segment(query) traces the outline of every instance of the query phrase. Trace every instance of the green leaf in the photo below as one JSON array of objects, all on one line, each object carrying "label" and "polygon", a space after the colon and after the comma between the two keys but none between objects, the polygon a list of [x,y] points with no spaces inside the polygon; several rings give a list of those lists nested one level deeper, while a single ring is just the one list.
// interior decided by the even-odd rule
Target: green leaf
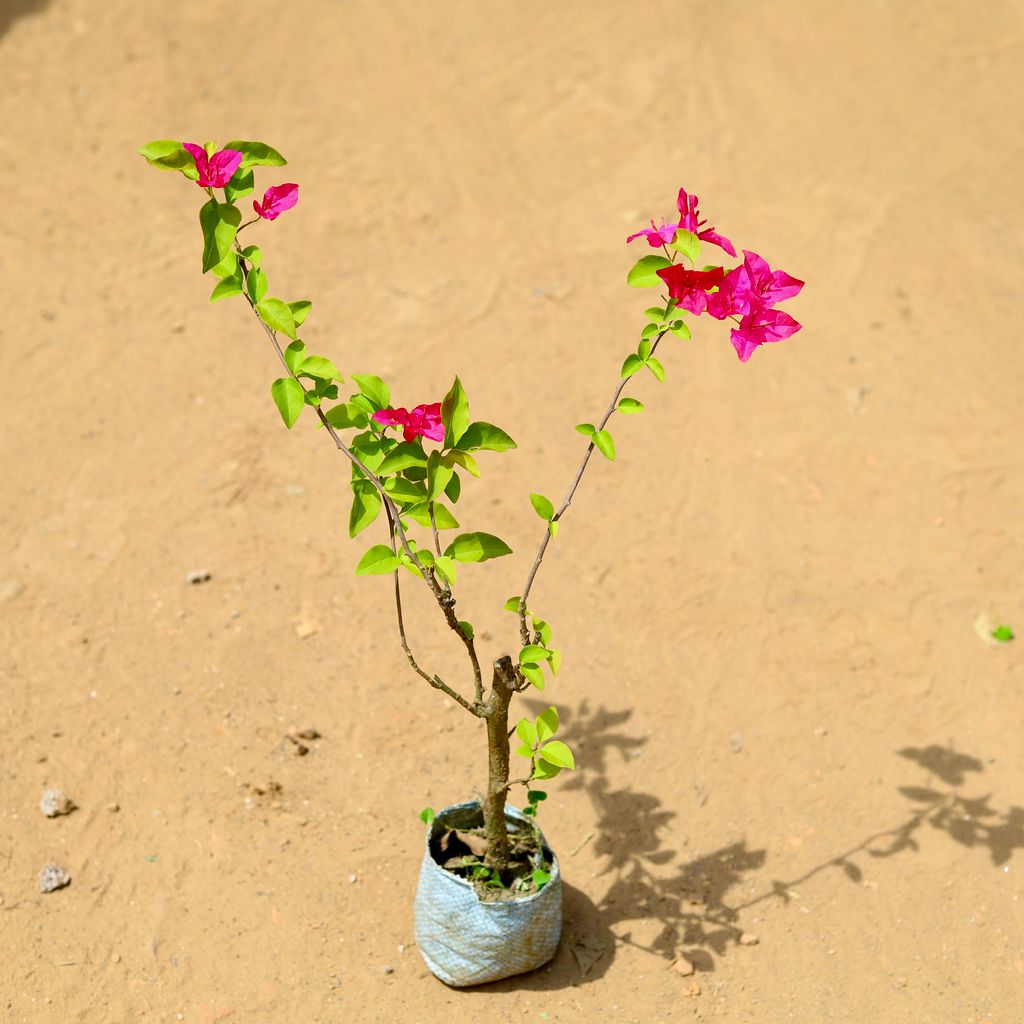
[{"label": "green leaf", "polygon": [[385,488],[395,501],[402,502],[425,503],[426,499],[426,492],[424,487],[400,476],[389,477],[385,482]]},{"label": "green leaf", "polygon": [[627,275],[627,284],[632,287],[655,287],[662,283],[661,279],[657,276],[657,270],[671,266],[671,261],[662,256],[649,255],[641,258],[630,270]]},{"label": "green leaf", "polygon": [[[385,451],[381,441],[368,431],[356,436],[352,439],[350,447],[366,467],[373,471],[377,471],[385,456]],[[358,475],[361,471],[353,465],[353,473]]]},{"label": "green leaf", "polygon": [[379,474],[389,474],[401,471],[413,466],[422,466],[425,470],[427,463],[427,456],[420,445],[412,442],[402,442],[395,447],[382,462],[379,468]]},{"label": "green leaf", "polygon": [[545,682],[542,670],[537,664],[533,663],[520,664],[519,668],[525,678],[529,680],[531,684],[539,690],[543,690],[545,686]]},{"label": "green leaf", "polygon": [[542,890],[546,884],[550,882],[551,878],[551,874],[543,869],[537,868],[532,871],[531,878],[538,891]]},{"label": "green leaf", "polygon": [[548,795],[546,792],[539,790],[527,790],[527,798],[530,803],[538,803],[546,800]]},{"label": "green leaf", "polygon": [[522,743],[515,752],[517,755],[522,756],[528,759],[532,759],[534,753],[532,747]]},{"label": "green leaf", "polygon": [[459,378],[456,376],[454,383],[442,402],[442,420],[445,427],[445,435],[444,444],[445,448],[452,448],[456,446],[469,425],[469,406],[468,399]]},{"label": "green leaf", "polygon": [[459,561],[470,563],[481,562],[513,553],[512,549],[503,541],[497,537],[483,532],[473,532],[459,535],[445,550],[444,554]]},{"label": "green leaf", "polygon": [[326,381],[342,379],[340,372],[333,362],[326,357],[315,355],[310,355],[303,360],[297,372]]},{"label": "green leaf", "polygon": [[255,245],[246,246],[242,251],[242,256],[250,263],[252,267],[257,268],[261,266],[263,255],[262,251],[259,246]]},{"label": "green leaf", "polygon": [[474,631],[471,623],[459,619],[458,624],[460,630],[466,638],[472,640],[474,637]]},{"label": "green leaf", "polygon": [[532,748],[538,742],[538,729],[528,719],[524,718],[518,722],[515,730],[518,737],[524,744]]},{"label": "green leaf", "polygon": [[610,433],[606,430],[601,430],[594,434],[592,440],[595,445],[608,460],[615,460],[615,447],[613,439]]},{"label": "green leaf", "polygon": [[243,290],[241,276],[239,275],[221,279],[214,288],[210,296],[211,303],[223,298],[229,297],[241,294]]},{"label": "green leaf", "polygon": [[361,393],[373,403],[375,411],[390,406],[390,388],[381,378],[371,374],[352,374],[352,378],[356,383]]},{"label": "green leaf", "polygon": [[241,167],[246,168],[257,165],[272,166],[281,166],[287,163],[283,156],[271,147],[261,142],[251,141],[234,140],[225,144],[222,148],[234,150],[241,152],[243,157]]},{"label": "green leaf", "polygon": [[254,175],[252,169],[246,169],[241,164],[225,187],[225,197],[227,201],[232,203],[239,199],[252,193],[254,189]]},{"label": "green leaf", "polygon": [[550,521],[554,514],[554,508],[552,502],[544,496],[536,493],[531,493],[530,498],[532,505],[539,516],[546,521]]},{"label": "green leaf", "polygon": [[689,328],[683,320],[675,320],[669,328],[672,334],[673,334],[684,339],[691,339],[691,333]]},{"label": "green leaf", "polygon": [[557,676],[560,670],[562,663],[562,655],[560,650],[552,649],[550,651],[549,664],[552,674]]},{"label": "green leaf", "polygon": [[542,742],[549,740],[558,731],[560,724],[559,715],[556,707],[552,706],[537,716],[536,722],[537,726],[536,731],[538,739]]},{"label": "green leaf", "polygon": [[461,492],[461,481],[457,473],[453,473],[452,477],[445,488],[445,494],[453,503],[457,503]]},{"label": "green leaf", "polygon": [[637,353],[642,361],[646,362],[651,353],[651,342],[645,337],[639,344]]},{"label": "green leaf", "polygon": [[479,478],[480,476],[480,470],[474,458],[469,454],[458,449],[454,449],[442,457],[443,464],[449,465],[456,464],[464,468],[473,476]]},{"label": "green leaf", "polygon": [[306,319],[311,309],[312,303],[308,300],[300,300],[292,302],[288,302],[287,305],[292,314],[296,326],[300,326]]},{"label": "green leaf", "polygon": [[370,548],[362,557],[355,571],[356,576],[367,575],[377,575],[386,574],[394,571],[400,567],[401,561],[387,545],[379,544]]},{"label": "green leaf", "polygon": [[553,540],[555,537],[556,539],[560,524],[559,521],[553,520],[548,524],[549,533]]},{"label": "green leaf", "polygon": [[660,324],[663,320],[665,315],[665,310],[659,306],[648,307],[644,312],[645,317],[656,324]]},{"label": "green leaf", "polygon": [[290,429],[298,419],[304,405],[304,390],[294,378],[289,377],[276,379],[272,384],[271,393],[286,427]]},{"label": "green leaf", "polygon": [[993,629],[991,635],[997,641],[1005,643],[1013,640],[1015,635],[1011,627],[1005,625],[1000,625]]},{"label": "green leaf", "polygon": [[254,303],[259,303],[265,295],[268,287],[265,273],[260,269],[253,269],[249,271],[246,280],[246,286],[250,297]]},{"label": "green leaf", "polygon": [[499,452],[517,448],[516,444],[506,432],[491,424],[483,422],[474,422],[469,425],[459,440],[458,445],[461,450],[470,451],[481,449]]},{"label": "green leaf", "polygon": [[425,824],[430,825],[433,821],[436,815],[434,809],[431,807],[425,807],[419,814],[419,819]]},{"label": "green leaf", "polygon": [[533,775],[533,779],[538,780],[548,780],[557,776],[562,771],[561,767],[555,765],[542,758],[537,758]]},{"label": "green leaf", "polygon": [[647,361],[646,364],[652,373],[660,383],[665,381],[665,371],[663,366],[659,360],[654,357],[650,357]]},{"label": "green leaf", "polygon": [[288,305],[280,299],[273,297],[265,297],[261,302],[257,303],[256,308],[257,313],[262,321],[273,330],[284,334],[294,340],[296,339],[296,326],[294,318]]},{"label": "green leaf", "polygon": [[576,766],[572,752],[566,744],[558,740],[550,740],[540,750],[540,754],[546,762],[560,767],[574,770]]},{"label": "green leaf", "polygon": [[574,428],[577,432],[585,436],[590,437],[595,433],[597,428],[593,424],[587,423],[576,424]]},{"label": "green leaf", "polygon": [[685,255],[695,264],[700,254],[701,244],[700,240],[696,234],[685,229],[680,228],[677,232],[674,240],[670,245],[671,248]]},{"label": "green leaf", "polygon": [[[301,340],[297,340],[288,345],[284,352],[285,361],[290,371],[295,374],[302,362],[306,358],[307,352],[305,344]],[[339,424],[331,424],[337,426]]]},{"label": "green leaf", "polygon": [[641,338],[645,340],[648,339],[659,331],[659,325],[652,323],[644,327],[641,333]]},{"label": "green leaf", "polygon": [[644,408],[643,403],[638,400],[627,397],[620,400],[617,407],[618,411],[625,414],[633,414],[641,412]]},{"label": "green leaf", "polygon": [[626,379],[636,373],[644,364],[642,359],[637,354],[630,354],[624,361],[620,374],[620,379]]},{"label": "green leaf", "polygon": [[304,400],[306,404],[315,407],[319,407],[322,397],[313,390],[307,390],[304,394]]},{"label": "green leaf", "polygon": [[234,250],[230,250],[221,262],[211,268],[213,274],[220,278],[226,278],[238,275],[240,274],[237,255]]},{"label": "green leaf", "polygon": [[523,646],[519,654],[519,663],[535,663],[548,660],[549,653],[545,648],[532,644]]},{"label": "green leaf", "polygon": [[240,212],[236,207],[226,203],[219,203],[212,198],[200,209],[200,222],[204,240],[202,270],[204,274],[222,261],[231,249],[241,217]]},{"label": "green leaf", "polygon": [[456,581],[457,570],[456,563],[450,558],[441,554],[435,560],[435,567],[450,585],[454,585]]},{"label": "green leaf", "polygon": [[354,480],[352,484],[354,498],[349,517],[349,536],[353,538],[368,526],[377,518],[383,503],[379,493],[374,485],[369,480]]},{"label": "green leaf", "polygon": [[535,618],[531,621],[534,629],[539,635],[541,643],[546,649],[550,643],[553,633],[551,626],[546,622]]},{"label": "green leaf", "polygon": [[513,596],[506,601],[503,607],[504,610],[518,613],[519,604],[521,599],[520,596]]},{"label": "green leaf", "polygon": [[[445,505],[435,502],[433,506],[435,525],[439,531],[458,528],[459,524],[452,513]],[[404,514],[424,527],[431,527],[429,503],[424,500],[423,502],[410,506],[404,510]]]},{"label": "green leaf", "polygon": [[440,453],[435,450],[430,453],[427,466],[428,473],[427,478],[428,486],[427,491],[428,499],[433,500],[439,498],[453,475],[454,471],[450,466],[442,465]]},{"label": "green leaf", "polygon": [[150,165],[164,170],[180,171],[186,168],[194,168],[194,162],[192,157],[178,140],[156,140],[141,147],[137,150],[147,161]]}]

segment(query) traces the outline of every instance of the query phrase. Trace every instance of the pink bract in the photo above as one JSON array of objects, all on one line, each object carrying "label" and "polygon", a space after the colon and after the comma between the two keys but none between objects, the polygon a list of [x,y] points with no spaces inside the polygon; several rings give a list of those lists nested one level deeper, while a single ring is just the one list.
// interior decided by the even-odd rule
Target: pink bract
[{"label": "pink bract", "polygon": [[298,185],[293,182],[269,187],[265,192],[262,203],[253,200],[253,208],[260,217],[267,220],[274,220],[283,212],[295,206],[298,198]]},{"label": "pink bract", "polygon": [[805,283],[782,271],[772,271],[768,263],[757,254],[743,249],[745,267],[758,303],[768,309],[780,302],[797,295]]},{"label": "pink bract", "polygon": [[681,264],[675,264],[669,267],[657,270],[657,276],[663,280],[668,288],[671,297],[676,300],[678,306],[697,315],[703,313],[707,307],[709,298],[708,290],[721,284],[724,276],[724,270],[721,266],[704,271],[687,270]]},{"label": "pink bract", "polygon": [[420,436],[438,442],[444,439],[445,429],[441,419],[441,403],[421,404],[411,410],[399,407],[379,410],[373,414],[373,419],[383,425],[399,425],[404,428],[403,433],[405,441],[410,442]]},{"label": "pink bract", "polygon": [[182,143],[183,147],[192,155],[199,175],[197,183],[202,188],[223,188],[235,173],[243,158],[242,153],[231,149],[221,150],[209,157],[205,148],[195,143]]},{"label": "pink bract", "polygon": [[699,220],[698,199],[697,195],[690,195],[681,187],[677,200],[677,205],[681,218],[678,226],[696,235],[700,240],[708,242],[721,248],[731,256],[736,257],[737,253],[730,240],[716,232],[713,227],[704,229],[705,220]]},{"label": "pink bract", "polygon": [[650,229],[645,228],[627,237],[626,244],[639,237],[646,237],[650,246],[656,248],[669,244],[674,240],[679,224],[662,223],[661,227],[656,227],[652,218]]},{"label": "pink bract", "polygon": [[739,265],[725,275],[717,291],[709,294],[707,304],[707,312],[713,317],[720,320],[732,316],[742,316],[751,312],[754,295],[750,275],[745,265]]},{"label": "pink bract", "polygon": [[762,308],[754,311],[743,317],[738,328],[733,329],[730,333],[730,339],[741,362],[746,362],[756,348],[763,344],[780,341],[790,337],[801,329],[802,325],[782,310]]}]

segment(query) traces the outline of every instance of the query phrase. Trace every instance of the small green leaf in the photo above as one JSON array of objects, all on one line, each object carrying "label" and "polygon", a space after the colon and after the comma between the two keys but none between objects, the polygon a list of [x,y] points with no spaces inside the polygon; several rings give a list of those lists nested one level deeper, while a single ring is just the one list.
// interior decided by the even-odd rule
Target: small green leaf
[{"label": "small green leaf", "polygon": [[650,354],[651,348],[651,342],[645,338],[639,344],[637,353],[642,361],[646,362]]},{"label": "small green leaf", "polygon": [[445,488],[445,494],[453,503],[457,503],[461,493],[461,481],[457,473],[453,473],[452,477],[449,481]]},{"label": "small green leaf", "polygon": [[232,203],[239,199],[252,193],[254,189],[254,175],[252,169],[247,169],[240,165],[225,187],[225,197],[227,201]]},{"label": "small green leaf", "polygon": [[551,874],[543,869],[537,868],[532,871],[531,878],[538,891],[542,890],[546,884],[550,882],[551,878]]},{"label": "small green leaf", "polygon": [[529,803],[538,803],[546,800],[548,795],[546,792],[539,790],[527,790],[527,796]]},{"label": "small green leaf", "polygon": [[533,629],[537,632],[540,638],[540,642],[546,649],[550,643],[553,633],[551,626],[547,622],[534,618],[532,622]]},{"label": "small green leaf", "polygon": [[435,450],[431,452],[428,458],[427,468],[428,472],[427,479],[428,485],[427,489],[428,499],[433,500],[438,498],[444,491],[454,472],[453,468],[442,464],[439,452]]},{"label": "small green leaf", "polygon": [[301,340],[297,340],[288,345],[284,352],[285,361],[290,371],[295,374],[298,368],[306,357],[307,351],[305,344]]},{"label": "small green leaf", "polygon": [[308,300],[297,300],[299,301],[288,302],[287,305],[292,314],[296,326],[302,325],[311,310],[312,303]]},{"label": "small green leaf", "polygon": [[539,753],[545,761],[562,768],[575,770],[575,762],[572,752],[566,744],[558,740],[551,740],[542,746]]},{"label": "small green leaf", "polygon": [[390,388],[381,378],[371,374],[353,374],[352,378],[356,383],[361,393],[373,403],[375,410],[390,407]]},{"label": "small green leaf", "polygon": [[562,655],[560,650],[556,649],[551,649],[550,651],[549,664],[552,674],[557,676],[561,668],[562,662]]},{"label": "small green leaf", "polygon": [[662,283],[656,272],[671,265],[671,261],[662,256],[649,255],[641,258],[630,270],[627,275],[627,284],[632,287],[654,287]]},{"label": "small green leaf", "polygon": [[659,306],[648,307],[644,312],[645,317],[656,324],[660,324],[663,320],[665,315],[665,310]]},{"label": "small green leaf", "polygon": [[585,436],[590,437],[595,433],[597,428],[593,424],[587,423],[576,424],[574,428],[577,432]]},{"label": "small green leaf", "polygon": [[421,485],[408,480],[402,476],[389,477],[385,482],[385,487],[389,494],[398,502],[426,503],[426,489]]},{"label": "small green leaf", "polygon": [[454,585],[456,581],[457,570],[457,566],[454,560],[446,556],[442,555],[435,558],[435,567],[450,585]]},{"label": "small green leaf", "polygon": [[536,723],[537,727],[536,732],[538,738],[542,743],[548,740],[557,733],[560,725],[559,715],[556,707],[552,706],[537,716]]},{"label": "small green leaf", "polygon": [[503,541],[497,537],[483,532],[474,532],[459,535],[446,549],[444,553],[448,556],[462,562],[470,563],[481,562],[512,553],[512,549]]},{"label": "small green leaf", "polygon": [[304,359],[296,373],[318,378],[326,381],[342,379],[339,370],[331,360],[325,357],[316,355],[310,355]]},{"label": "small green leaf", "polygon": [[630,354],[624,361],[620,374],[620,379],[627,379],[641,369],[644,364],[643,360],[636,354]]},{"label": "small green leaf", "polygon": [[315,407],[319,407],[321,400],[321,396],[311,389],[304,392],[304,400],[306,404]]},{"label": "small green leaf", "polygon": [[419,814],[419,818],[424,824],[429,825],[432,823],[436,815],[434,809],[431,807],[425,807]]},{"label": "small green leaf", "polygon": [[685,229],[680,228],[677,232],[674,241],[670,243],[670,247],[683,254],[695,264],[700,254],[701,245],[700,240],[696,234]]},{"label": "small green leaf", "polygon": [[504,610],[514,612],[518,612],[521,597],[517,595],[509,598],[505,603],[503,607]]},{"label": "small green leaf", "polygon": [[240,275],[221,279],[214,288],[210,296],[210,303],[214,302],[226,297],[230,297],[241,294],[243,289]]},{"label": "small green leaf", "polygon": [[602,430],[595,433],[592,439],[594,444],[608,460],[615,460],[615,447],[613,439],[610,433],[606,430]]},{"label": "small green leaf", "polygon": [[211,198],[200,210],[200,222],[204,240],[202,270],[204,274],[223,261],[230,250],[235,237],[241,216],[237,208],[227,203],[218,203]]},{"label": "small green leaf", "polygon": [[554,514],[554,508],[552,502],[544,496],[536,493],[531,493],[530,498],[532,505],[539,516],[546,521],[550,521]]},{"label": "small green leaf", "polygon": [[665,381],[665,371],[663,366],[659,360],[654,357],[650,357],[647,361],[646,364],[652,373],[660,383]]},{"label": "small green leaf", "polygon": [[413,466],[422,466],[425,470],[427,463],[427,457],[420,444],[412,442],[402,442],[395,447],[382,462],[379,468],[379,474],[389,474],[401,471]]},{"label": "small green leaf", "polygon": [[246,285],[248,293],[254,303],[259,303],[266,294],[268,285],[265,273],[260,269],[253,269],[249,271],[246,280]]},{"label": "small green leaf", "polygon": [[379,513],[382,506],[382,500],[375,486],[369,480],[356,480],[352,482],[354,496],[349,519],[349,536],[353,538],[373,522]]},{"label": "small green leaf", "polygon": [[[459,523],[449,509],[444,505],[438,502],[433,502],[434,523],[439,531],[459,528]],[[426,500],[405,509],[403,514],[426,528],[431,526],[429,503]]]},{"label": "small green leaf", "polygon": [[356,576],[367,575],[377,575],[386,574],[394,571],[400,567],[401,561],[387,545],[378,544],[370,548],[362,557],[355,571]]},{"label": "small green leaf", "polygon": [[671,333],[684,339],[691,339],[691,334],[690,329],[684,321],[680,319],[673,322],[669,329],[670,329]]},{"label": "small green leaf", "polygon": [[289,377],[276,379],[272,384],[271,393],[286,427],[290,429],[298,419],[305,403],[303,387],[293,378]]},{"label": "small green leaf", "polygon": [[474,637],[474,631],[471,623],[459,619],[458,624],[460,630],[466,638],[472,640]]},{"label": "small green leaf", "polygon": [[164,170],[175,170],[180,171],[186,168],[194,168],[194,161],[192,157],[178,140],[156,140],[141,147],[137,150],[147,161],[150,165]]},{"label": "small green leaf", "polygon": [[470,451],[481,449],[499,452],[517,448],[516,443],[506,432],[491,424],[483,422],[474,422],[469,425],[458,441],[458,445],[461,450]]},{"label": "small green leaf", "polygon": [[281,166],[287,163],[284,157],[277,151],[264,143],[253,141],[234,140],[225,144],[222,148],[234,150],[242,153],[243,158],[240,166],[245,168],[258,165],[271,166]]},{"label": "small green leaf", "polygon": [[522,756],[528,759],[532,759],[534,753],[532,747],[522,743],[515,751],[517,755]]},{"label": "small green leaf", "polygon": [[531,684],[539,690],[543,690],[545,686],[545,682],[542,670],[537,664],[533,663],[520,664],[519,668],[525,678],[529,680]]},{"label": "small green leaf", "polygon": [[556,538],[560,525],[559,521],[553,520],[548,524],[549,533],[552,539]]},{"label": "small green leaf", "polygon": [[227,254],[221,262],[211,268],[213,274],[219,278],[228,278],[234,276],[241,276],[239,271],[238,258],[236,253],[232,248]]},{"label": "small green leaf", "polygon": [[620,400],[617,407],[618,411],[625,414],[633,414],[641,412],[644,408],[643,403],[638,400],[627,397]]},{"label": "small green leaf", "polygon": [[516,734],[522,742],[532,748],[538,742],[538,729],[528,719],[524,718],[518,722],[516,729]]},{"label": "small green leaf", "polygon": [[242,251],[242,256],[249,262],[252,267],[257,268],[261,266],[263,255],[262,251],[259,246],[255,245],[246,246]]},{"label": "small green leaf", "polygon": [[283,301],[274,297],[265,297],[262,301],[256,304],[256,311],[262,321],[273,330],[284,334],[294,340],[296,339],[296,324],[289,306]]},{"label": "small green leaf", "polygon": [[538,780],[548,780],[556,777],[562,771],[561,767],[555,765],[543,758],[537,758],[533,775],[533,779]]},{"label": "small green leaf", "polygon": [[659,325],[652,323],[644,327],[641,333],[641,338],[646,340],[659,331]]},{"label": "small green leaf", "polygon": [[1004,624],[993,629],[991,635],[997,641],[1005,643],[1013,640],[1015,635],[1011,627]]},{"label": "small green leaf", "polygon": [[480,476],[480,470],[474,458],[467,453],[458,449],[454,449],[441,458],[444,465],[458,464],[473,476],[479,478]]},{"label": "small green leaf", "polygon": [[450,448],[455,447],[469,426],[469,406],[468,399],[459,378],[456,376],[454,383],[442,402],[442,421],[445,427],[444,448]]},{"label": "small green leaf", "polygon": [[523,646],[519,654],[519,660],[520,664],[527,663],[535,663],[548,660],[549,653],[545,648],[532,644]]}]

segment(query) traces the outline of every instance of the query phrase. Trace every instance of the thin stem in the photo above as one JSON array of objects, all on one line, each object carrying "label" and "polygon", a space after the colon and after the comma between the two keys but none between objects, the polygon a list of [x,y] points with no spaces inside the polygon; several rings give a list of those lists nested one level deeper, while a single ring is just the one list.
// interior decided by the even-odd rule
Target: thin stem
[{"label": "thin stem", "polygon": [[[520,634],[524,645],[530,642],[529,630],[526,623],[526,602],[542,562],[551,538],[550,528],[546,525],[543,539],[520,598],[518,609],[520,624]],[[552,517],[551,522],[558,522],[570,505],[595,448],[592,437],[562,504]],[[598,432],[603,429],[616,409],[621,394],[633,374],[619,382],[603,417],[597,427]],[[667,329],[660,332],[652,344],[649,356],[653,356],[660,342],[667,332]]]}]

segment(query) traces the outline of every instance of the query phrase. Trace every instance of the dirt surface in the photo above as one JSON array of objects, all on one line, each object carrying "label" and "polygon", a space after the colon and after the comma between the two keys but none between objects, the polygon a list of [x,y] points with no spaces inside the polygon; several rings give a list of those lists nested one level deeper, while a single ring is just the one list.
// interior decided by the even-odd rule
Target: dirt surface
[{"label": "dirt surface", "polygon": [[[0,255],[3,480],[0,499],[0,1017],[7,1023],[454,1021],[1019,1022],[1024,1004],[1024,599],[1021,327],[1024,215],[1021,196],[1024,17],[1014,2],[400,3],[5,0],[0,7],[0,121],[5,179]],[[504,599],[520,586],[541,532],[527,493],[562,494],[582,449],[572,425],[603,410],[647,302],[624,286],[627,233],[666,213],[685,184],[720,231],[809,283],[790,307],[806,329],[740,366],[719,323],[667,348],[668,383],[636,386],[649,411],[616,426],[619,459],[586,477],[534,594],[567,661],[552,687],[582,770],[552,790],[541,821],[568,883],[564,943],[548,969],[470,992],[449,991],[427,974],[412,942],[411,901],[424,839],[418,811],[469,798],[484,779],[484,737],[471,719],[410,674],[396,643],[388,580],[352,577],[362,546],[346,540],[346,471],[321,433],[283,430],[267,393],[276,361],[239,301],[207,305],[193,186],[147,168],[133,147],[154,138],[264,138],[289,156],[288,173],[258,180],[301,182],[299,207],[260,231],[272,291],[315,300],[305,338],[349,371],[382,373],[404,405],[436,400],[459,371],[478,415],[513,432],[520,450],[488,459],[460,507],[464,524],[502,534],[516,558],[463,570],[460,606],[492,659],[516,642]],[[430,668],[465,682],[460,656],[425,604],[409,600],[410,638]],[[1018,641],[989,646],[974,628],[980,614],[1018,629]],[[44,789],[60,786],[79,809],[48,820],[38,806]],[[36,877],[47,863],[67,869],[71,885],[42,896]]]}]

